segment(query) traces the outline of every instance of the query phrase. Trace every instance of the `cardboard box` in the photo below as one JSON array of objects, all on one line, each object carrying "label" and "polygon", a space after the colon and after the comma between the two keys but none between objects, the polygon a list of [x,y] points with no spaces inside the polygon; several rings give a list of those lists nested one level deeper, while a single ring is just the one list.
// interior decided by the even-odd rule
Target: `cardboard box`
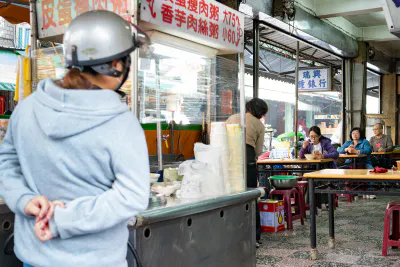
[{"label": "cardboard box", "polygon": [[266,200],[258,202],[260,214],[261,226],[261,230],[264,232],[279,232],[285,230],[285,215],[284,204],[283,200]]}]

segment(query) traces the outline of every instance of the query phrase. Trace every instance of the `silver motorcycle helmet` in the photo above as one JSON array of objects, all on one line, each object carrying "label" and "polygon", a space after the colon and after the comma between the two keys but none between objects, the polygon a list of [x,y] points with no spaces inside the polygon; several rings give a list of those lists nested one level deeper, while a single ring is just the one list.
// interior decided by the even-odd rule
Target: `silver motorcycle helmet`
[{"label": "silver motorcycle helmet", "polygon": [[[63,41],[65,61],[68,68],[77,68],[85,71],[92,72],[114,77],[119,77],[123,74],[123,78],[120,82],[119,86],[115,89],[119,94],[123,94],[119,90],[128,77],[131,63],[130,53],[139,48],[150,45],[150,38],[141,30],[137,26],[130,24],[121,17],[113,12],[102,10],[97,10],[84,13],[74,19],[70,24],[65,32]],[[121,60],[124,64],[124,71],[119,71],[112,68],[110,64],[114,60]]]}]

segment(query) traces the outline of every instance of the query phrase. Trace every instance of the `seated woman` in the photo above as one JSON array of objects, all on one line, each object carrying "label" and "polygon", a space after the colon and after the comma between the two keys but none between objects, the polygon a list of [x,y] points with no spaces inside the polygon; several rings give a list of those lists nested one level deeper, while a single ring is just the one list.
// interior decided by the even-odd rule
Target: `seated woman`
[{"label": "seated woman", "polygon": [[[356,127],[352,129],[350,133],[350,137],[351,141],[347,141],[347,142],[343,144],[343,146],[338,148],[338,152],[341,154],[359,154],[357,155],[363,154],[368,155],[368,157],[366,161],[365,160],[365,168],[369,169],[373,169],[369,156],[372,153],[372,149],[369,142],[366,140],[364,132],[361,128],[357,127]],[[352,160],[346,160],[345,164],[346,162],[345,168],[351,168],[350,164]],[[359,166],[363,169],[364,166]]]},{"label": "seated woman", "polygon": [[[338,152],[341,154],[364,154],[368,155],[367,159],[365,162],[365,166],[357,166],[357,168],[373,169],[373,167],[369,156],[373,152],[370,143],[366,139],[364,131],[360,127],[356,127],[351,130],[350,135],[351,141],[347,141],[343,146],[338,148]],[[351,160],[347,159],[344,168],[351,169]],[[376,195],[363,195],[363,197],[374,199],[376,199]],[[373,182],[371,182],[370,185],[373,185]]]},{"label": "seated woman", "polygon": [[305,154],[314,154],[315,159],[320,159],[329,158],[336,159],[339,157],[339,153],[336,150],[332,145],[330,139],[322,135],[319,127],[314,126],[309,129],[309,138],[311,139],[304,142],[299,154],[301,158],[305,158]]},{"label": "seated woman", "polygon": [[[304,142],[299,154],[301,158],[305,158],[305,154],[314,154],[315,159],[322,159],[327,158],[336,159],[339,157],[339,153],[337,151],[333,146],[330,139],[322,135],[319,127],[314,126],[309,129],[309,133],[308,135],[310,139]],[[317,215],[321,217],[322,203],[328,204],[328,198],[327,194],[317,194]],[[335,163],[332,163],[332,168],[336,168]]]}]

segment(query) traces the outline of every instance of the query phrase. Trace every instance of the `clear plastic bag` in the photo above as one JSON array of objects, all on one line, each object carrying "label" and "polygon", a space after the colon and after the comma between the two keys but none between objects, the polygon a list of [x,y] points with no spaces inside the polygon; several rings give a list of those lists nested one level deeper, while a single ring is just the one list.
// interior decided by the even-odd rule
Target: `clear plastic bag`
[{"label": "clear plastic bag", "polygon": [[196,160],[189,160],[191,161],[186,161],[179,166],[179,174],[183,176],[182,185],[181,189],[180,194],[182,198],[197,198],[207,196],[216,196],[224,193],[225,192],[223,184],[223,177],[213,172],[212,166],[210,164],[202,162]]}]

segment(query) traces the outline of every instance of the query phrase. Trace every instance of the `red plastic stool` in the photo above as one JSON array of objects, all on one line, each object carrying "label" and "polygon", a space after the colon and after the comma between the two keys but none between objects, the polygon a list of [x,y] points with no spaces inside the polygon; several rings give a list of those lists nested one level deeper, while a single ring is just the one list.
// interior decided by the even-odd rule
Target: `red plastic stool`
[{"label": "red plastic stool", "polygon": [[309,210],[309,204],[306,204],[305,201],[305,188],[308,187],[308,181],[299,181],[296,186],[297,190],[298,189],[300,201],[301,205],[305,208],[303,208],[304,214],[303,212],[303,217],[306,218],[306,210]]},{"label": "red plastic stool", "polygon": [[[353,203],[351,202],[355,200],[355,195],[351,194],[342,194],[339,196],[345,196],[347,199],[348,203]],[[349,191],[350,190],[353,188],[347,186],[346,188],[345,186],[345,190]],[[345,184],[350,184],[347,182],[345,182]]]},{"label": "red plastic stool", "polygon": [[[304,207],[304,206],[300,200],[300,196],[299,191],[295,188],[291,188],[293,189],[287,189],[281,190],[273,189],[270,193],[270,197],[271,199],[273,195],[278,195],[283,196],[285,211],[285,215],[287,223],[287,228],[288,230],[293,229],[293,221],[299,219],[301,220],[301,224],[304,225],[304,218],[303,214],[305,214]],[[295,200],[295,207],[296,205],[299,211],[297,214],[293,215],[292,212],[291,196],[294,196]]]},{"label": "red plastic stool", "polygon": [[[392,246],[394,248],[398,248],[400,245],[400,233],[399,229],[400,202],[390,202],[387,207],[385,215],[384,224],[383,244],[382,247],[382,256],[387,256],[387,251],[389,246]],[[390,221],[391,215],[393,212],[392,221],[392,233],[390,236]]]}]

